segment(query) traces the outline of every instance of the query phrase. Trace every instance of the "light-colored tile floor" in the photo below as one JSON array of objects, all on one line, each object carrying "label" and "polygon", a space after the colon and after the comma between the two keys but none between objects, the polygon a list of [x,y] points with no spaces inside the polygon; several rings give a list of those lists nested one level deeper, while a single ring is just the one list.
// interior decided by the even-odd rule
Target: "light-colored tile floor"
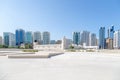
[{"label": "light-colored tile floor", "polygon": [[0,80],[120,80],[120,54],[109,54],[87,53],[66,53],[62,55],[61,55],[46,59],[9,59],[5,56],[0,56]]}]

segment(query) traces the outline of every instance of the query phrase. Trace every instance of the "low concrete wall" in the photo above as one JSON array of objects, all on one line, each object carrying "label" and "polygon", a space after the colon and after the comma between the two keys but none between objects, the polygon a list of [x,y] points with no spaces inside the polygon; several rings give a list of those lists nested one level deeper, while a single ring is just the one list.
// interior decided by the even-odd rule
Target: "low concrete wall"
[{"label": "low concrete wall", "polygon": [[101,50],[98,50],[98,52],[105,53],[120,53],[120,50],[116,49],[111,50],[105,49]]},{"label": "low concrete wall", "polygon": [[22,55],[24,54],[18,55],[8,55],[8,58],[51,58],[51,57],[63,54],[65,53],[49,53],[47,54],[32,54],[34,55],[30,54],[32,55],[26,55],[28,54],[24,55],[26,54]]},{"label": "low concrete wall", "polygon": [[20,49],[10,48],[0,48],[0,51],[22,51],[24,49]]},{"label": "low concrete wall", "polygon": [[45,51],[43,50],[48,51],[54,50],[53,51],[61,50],[59,51],[63,50],[61,46],[61,44],[50,44],[46,45],[34,45],[34,49],[37,50],[41,50]]},{"label": "low concrete wall", "polygon": [[49,55],[8,55],[8,58],[49,58]]},{"label": "low concrete wall", "polygon": [[35,52],[0,52],[0,56],[4,56],[11,55],[16,55],[25,54],[23,55],[28,54],[35,54]]},{"label": "low concrete wall", "polygon": [[63,54],[65,53],[51,53],[50,52],[49,57],[51,57]]}]

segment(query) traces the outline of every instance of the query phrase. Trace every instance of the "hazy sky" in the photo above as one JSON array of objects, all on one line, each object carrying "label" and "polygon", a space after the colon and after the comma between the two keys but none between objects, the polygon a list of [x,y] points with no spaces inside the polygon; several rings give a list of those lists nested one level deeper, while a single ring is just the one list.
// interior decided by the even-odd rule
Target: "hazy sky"
[{"label": "hazy sky", "polygon": [[51,33],[51,39],[60,39],[64,36],[69,37],[67,38],[72,38],[72,32],[74,31],[78,31],[87,30],[98,35],[98,31],[99,27],[104,26],[107,28],[112,25],[114,25],[116,30],[119,29],[120,29],[120,0],[0,0],[0,34],[1,36],[3,32],[11,32],[15,33],[15,29],[20,28],[24,29],[26,31],[41,31],[39,32],[48,31]]}]

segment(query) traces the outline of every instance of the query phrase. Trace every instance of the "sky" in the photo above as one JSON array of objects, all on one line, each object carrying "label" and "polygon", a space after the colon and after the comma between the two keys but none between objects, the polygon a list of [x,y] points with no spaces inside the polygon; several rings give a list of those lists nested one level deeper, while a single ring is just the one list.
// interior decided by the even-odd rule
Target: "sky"
[{"label": "sky", "polygon": [[51,39],[56,40],[60,39],[64,36],[65,36],[72,39],[72,32],[77,31],[81,31],[86,30],[96,34],[98,38],[98,36],[100,27],[105,27],[107,32],[107,29],[112,25],[114,25],[116,30],[120,29],[120,0],[0,0],[0,34],[2,37],[4,31],[5,32],[11,32],[15,33],[15,30],[21,28],[25,30],[26,31],[38,31],[42,32],[45,31],[49,31],[51,35]]}]

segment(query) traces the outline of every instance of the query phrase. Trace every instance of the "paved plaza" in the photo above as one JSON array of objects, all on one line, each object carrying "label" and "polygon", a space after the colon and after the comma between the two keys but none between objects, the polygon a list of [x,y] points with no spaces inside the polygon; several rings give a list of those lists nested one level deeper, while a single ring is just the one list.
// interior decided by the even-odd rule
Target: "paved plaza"
[{"label": "paved plaza", "polygon": [[66,52],[66,53],[61,55],[55,56],[51,58],[39,59],[10,59],[6,56],[0,56],[0,80],[120,80],[120,54],[106,54],[94,52],[95,53],[79,52]]}]

